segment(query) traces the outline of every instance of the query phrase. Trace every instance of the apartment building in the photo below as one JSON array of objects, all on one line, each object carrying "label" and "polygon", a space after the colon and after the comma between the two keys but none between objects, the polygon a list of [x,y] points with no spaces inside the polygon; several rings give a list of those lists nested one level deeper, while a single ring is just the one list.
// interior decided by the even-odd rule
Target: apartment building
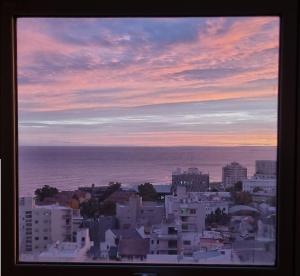
[{"label": "apartment building", "polygon": [[171,190],[172,192],[176,192],[178,186],[185,186],[187,190],[187,191],[198,192],[203,192],[208,190],[209,186],[209,176],[208,174],[204,174],[197,168],[190,168],[189,167],[187,171],[183,171],[179,168],[172,172],[172,183]]},{"label": "apartment building", "polygon": [[222,168],[222,181],[225,188],[232,187],[234,184],[247,178],[247,168],[243,166],[236,162],[233,162],[227,165]]},{"label": "apartment building", "polygon": [[276,189],[277,185],[276,178],[263,178],[259,176],[253,176],[253,177],[249,179],[243,180],[242,185],[242,189],[247,192],[254,193],[258,192],[263,193],[267,195],[276,195]]},{"label": "apartment building", "polygon": [[19,245],[20,253],[37,253],[45,250],[49,244],[57,242],[72,241],[72,209],[70,208],[57,205],[39,206],[35,205],[34,199],[31,197],[24,197],[19,199]]}]

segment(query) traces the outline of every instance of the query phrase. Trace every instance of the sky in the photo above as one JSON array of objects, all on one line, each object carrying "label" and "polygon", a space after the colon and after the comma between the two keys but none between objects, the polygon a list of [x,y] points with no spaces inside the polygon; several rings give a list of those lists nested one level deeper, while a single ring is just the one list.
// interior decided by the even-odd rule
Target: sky
[{"label": "sky", "polygon": [[217,17],[205,18],[19,18],[17,22],[18,105],[19,145],[76,146],[88,145],[113,146],[275,146],[277,141],[278,50],[279,44],[279,17]]}]

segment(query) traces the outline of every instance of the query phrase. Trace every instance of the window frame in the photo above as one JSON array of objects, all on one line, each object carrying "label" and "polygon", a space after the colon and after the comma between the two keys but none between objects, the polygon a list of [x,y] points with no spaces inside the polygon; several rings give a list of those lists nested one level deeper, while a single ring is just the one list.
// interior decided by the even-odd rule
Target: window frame
[{"label": "window frame", "polygon": [[[2,176],[1,197],[1,211],[2,227],[1,247],[3,256],[2,275],[32,275],[42,272],[45,276],[63,272],[79,275],[83,273],[104,273],[118,272],[124,275],[132,275],[142,273],[152,273],[160,275],[187,275],[215,275],[221,273],[225,275],[251,275],[255,273],[259,275],[295,275],[300,272],[299,263],[300,234],[300,216],[299,211],[300,203],[296,196],[300,198],[299,182],[300,178],[300,150],[299,143],[300,131],[299,114],[300,104],[297,89],[299,94],[300,71],[299,66],[300,61],[299,48],[299,8],[296,0],[285,1],[275,0],[270,3],[266,0],[209,0],[195,4],[185,1],[184,5],[161,3],[156,5],[151,2],[137,4],[94,1],[84,1],[72,2],[53,0],[26,0],[22,1],[12,0],[4,0],[1,7],[1,77],[0,103],[1,129],[0,136]],[[86,17],[97,16],[102,17],[147,16],[253,16],[280,15],[280,44],[278,114],[278,158],[277,177],[279,185],[277,191],[278,204],[277,229],[277,263],[275,267],[261,266],[243,266],[179,265],[105,264],[47,263],[18,263],[18,205],[18,188],[17,184],[18,174],[17,116],[16,47],[16,17]],[[284,185],[279,183],[289,183]]]}]

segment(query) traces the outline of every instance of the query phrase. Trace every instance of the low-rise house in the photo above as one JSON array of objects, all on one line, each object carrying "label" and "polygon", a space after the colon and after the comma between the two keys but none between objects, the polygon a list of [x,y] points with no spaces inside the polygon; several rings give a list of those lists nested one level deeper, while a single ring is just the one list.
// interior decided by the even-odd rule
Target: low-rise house
[{"label": "low-rise house", "polygon": [[119,242],[118,251],[118,255],[122,260],[123,261],[142,261],[146,259],[146,257],[149,252],[149,239],[135,238],[121,238]]},{"label": "low-rise house", "polygon": [[113,258],[118,258],[118,251],[119,243],[121,239],[134,239],[132,240],[139,239],[144,239],[136,229],[109,229],[105,231],[105,236],[104,241],[100,241],[100,253],[99,257],[104,259]]},{"label": "low-rise house", "polygon": [[129,198],[137,193],[133,191],[123,190],[120,190],[113,192],[109,197],[104,200],[104,202],[105,202],[109,201],[114,203],[117,204],[117,203],[121,204],[125,204],[129,202]]},{"label": "low-rise house", "polygon": [[93,243],[93,245],[90,252],[92,256],[96,258],[101,256],[103,250],[101,247],[101,243],[105,241],[106,237],[106,231],[110,229],[113,229],[117,227],[117,219],[113,216],[100,216],[99,218],[86,220],[83,222],[83,226],[89,229],[89,232],[90,238]]}]

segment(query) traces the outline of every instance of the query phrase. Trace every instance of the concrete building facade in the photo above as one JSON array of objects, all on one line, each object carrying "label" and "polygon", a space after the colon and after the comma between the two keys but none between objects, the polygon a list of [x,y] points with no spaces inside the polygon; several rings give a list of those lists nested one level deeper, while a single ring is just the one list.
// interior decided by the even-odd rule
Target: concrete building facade
[{"label": "concrete building facade", "polygon": [[173,171],[172,176],[172,183],[171,190],[172,192],[176,192],[178,186],[185,186],[187,190],[187,191],[196,192],[203,192],[208,190],[209,186],[209,176],[208,174],[204,174],[197,168],[190,168],[186,171],[182,171],[179,167],[177,170]]},{"label": "concrete building facade", "polygon": [[40,252],[45,250],[49,244],[59,241],[62,242],[72,241],[72,209],[70,208],[56,205],[42,206],[36,206],[33,197],[25,197],[19,199],[19,236],[20,240],[19,245],[20,253],[27,252]]},{"label": "concrete building facade", "polygon": [[236,162],[233,162],[227,165],[222,168],[222,179],[224,187],[227,188],[231,187],[236,183],[245,179],[247,179],[247,168],[243,166]]}]

